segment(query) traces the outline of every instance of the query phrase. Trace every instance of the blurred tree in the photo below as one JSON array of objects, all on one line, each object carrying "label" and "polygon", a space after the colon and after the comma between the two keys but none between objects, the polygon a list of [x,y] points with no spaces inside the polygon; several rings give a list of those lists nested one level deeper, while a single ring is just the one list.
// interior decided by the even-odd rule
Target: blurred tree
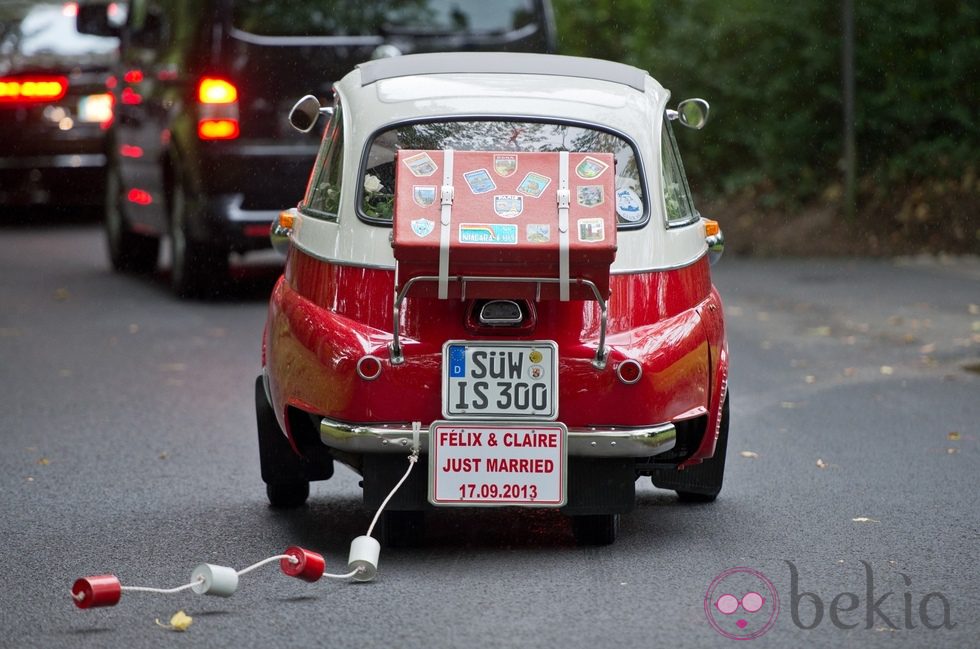
[{"label": "blurred tree", "polygon": [[[843,150],[841,62],[841,3],[822,0],[786,3],[763,0],[676,0],[654,3],[643,0],[595,0],[589,3],[554,0],[559,30],[559,47],[563,53],[619,60],[647,70],[673,92],[672,102],[690,96],[704,97],[712,104],[711,138],[678,128],[686,162],[702,193],[719,194],[753,187],[763,205],[800,205],[839,185]],[[855,3],[858,174],[882,192],[921,179],[961,177],[976,165],[980,136],[977,117],[977,80],[980,76],[980,3],[973,0],[868,0]]]}]

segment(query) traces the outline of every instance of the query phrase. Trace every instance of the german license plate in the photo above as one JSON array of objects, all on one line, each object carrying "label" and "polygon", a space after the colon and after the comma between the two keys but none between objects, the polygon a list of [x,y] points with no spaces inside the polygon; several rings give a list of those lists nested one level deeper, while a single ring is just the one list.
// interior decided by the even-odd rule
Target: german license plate
[{"label": "german license plate", "polygon": [[557,418],[558,360],[557,344],[552,341],[492,341],[449,341],[443,347],[443,416],[447,419],[518,419],[553,420]]},{"label": "german license plate", "polygon": [[564,424],[556,422],[507,424],[499,423],[435,421],[429,429],[429,502],[438,506],[499,506],[560,507],[566,503],[567,430]]}]

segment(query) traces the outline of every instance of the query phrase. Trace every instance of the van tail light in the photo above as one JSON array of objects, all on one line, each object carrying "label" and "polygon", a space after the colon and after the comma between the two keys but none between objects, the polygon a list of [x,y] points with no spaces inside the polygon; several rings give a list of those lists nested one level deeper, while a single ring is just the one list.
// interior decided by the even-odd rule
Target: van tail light
[{"label": "van tail light", "polygon": [[237,138],[240,134],[239,119],[238,91],[236,86],[228,80],[214,77],[206,77],[201,79],[197,91],[197,96],[199,112],[198,119],[198,137],[203,140],[228,140]]},{"label": "van tail light", "polygon": [[0,104],[52,102],[62,99],[68,90],[68,79],[63,76],[18,76],[14,77],[0,77]]}]

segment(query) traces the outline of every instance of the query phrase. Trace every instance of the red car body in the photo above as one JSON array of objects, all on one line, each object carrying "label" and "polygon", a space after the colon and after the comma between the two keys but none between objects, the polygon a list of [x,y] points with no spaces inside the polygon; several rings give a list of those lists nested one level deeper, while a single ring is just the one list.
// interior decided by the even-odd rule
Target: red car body
[{"label": "red car body", "polygon": [[[559,422],[567,432],[567,498],[560,501],[580,541],[605,544],[615,539],[619,516],[633,508],[635,479],[650,475],[655,485],[675,490],[685,500],[713,500],[721,489],[728,429],[727,387],[728,359],[721,299],[711,280],[710,263],[724,245],[716,224],[695,212],[676,152],[668,122],[689,117],[664,107],[668,93],[641,71],[611,63],[537,55],[454,56],[423,55],[362,65],[337,85],[338,100],[304,201],[274,224],[274,240],[287,254],[284,273],[273,290],[263,342],[263,372],[256,389],[263,474],[273,505],[296,505],[306,500],[309,480],[328,478],[337,459],[364,475],[365,503],[374,508],[400,474],[401,459],[415,446],[424,454],[434,445],[426,433],[446,416],[447,346],[472,341],[489,345],[554,344],[557,350],[557,416],[540,419]],[[589,300],[588,281],[573,282],[569,300],[558,297],[553,276],[514,264],[527,244],[508,248],[481,286],[479,262],[466,267],[466,247],[452,248],[451,289],[440,299],[433,274],[414,286],[396,236],[390,236],[390,206],[402,181],[393,181],[391,141],[408,150],[435,123],[456,145],[471,132],[532,131],[542,139],[583,135],[584,151],[610,151],[615,162],[616,260]],[[656,117],[646,128],[660,138],[625,132],[615,120],[582,122],[572,99],[548,103],[528,88],[550,83],[611,92],[617,96],[594,101],[615,105],[629,124],[629,101],[649,103],[636,117]],[[432,497],[431,476],[415,475],[392,502],[388,520],[390,542],[420,534],[423,512],[440,503]],[[469,104],[505,95],[511,82],[518,110],[475,114]],[[455,73],[462,81],[449,94],[458,101],[437,102],[423,90],[426,82],[452,81]],[[486,421],[530,431],[534,425],[504,413]],[[515,315],[506,327],[485,315],[488,302]],[[420,241],[438,228],[438,203],[432,220],[418,220]],[[490,504],[534,506],[533,502],[502,501]]]}]

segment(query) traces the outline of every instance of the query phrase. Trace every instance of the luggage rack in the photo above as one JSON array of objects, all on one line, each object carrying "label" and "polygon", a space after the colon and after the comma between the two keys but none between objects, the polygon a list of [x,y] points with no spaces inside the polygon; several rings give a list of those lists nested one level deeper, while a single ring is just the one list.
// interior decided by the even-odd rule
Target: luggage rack
[{"label": "luggage rack", "polygon": [[[400,316],[403,302],[414,285],[419,282],[439,282],[440,277],[436,275],[418,275],[407,280],[402,288],[396,292],[393,308],[393,338],[389,344],[390,362],[394,365],[404,364],[405,360],[400,340]],[[467,283],[484,283],[488,282],[536,284],[535,302],[540,301],[541,289],[542,284],[561,284],[563,280],[558,278],[489,276],[471,276],[456,275],[448,277],[448,282],[460,282],[461,300],[466,300]],[[592,364],[598,370],[604,369],[608,358],[605,342],[608,315],[606,302],[595,283],[584,278],[574,277],[563,281],[585,287],[591,291],[600,308],[600,323],[599,342]]]}]

